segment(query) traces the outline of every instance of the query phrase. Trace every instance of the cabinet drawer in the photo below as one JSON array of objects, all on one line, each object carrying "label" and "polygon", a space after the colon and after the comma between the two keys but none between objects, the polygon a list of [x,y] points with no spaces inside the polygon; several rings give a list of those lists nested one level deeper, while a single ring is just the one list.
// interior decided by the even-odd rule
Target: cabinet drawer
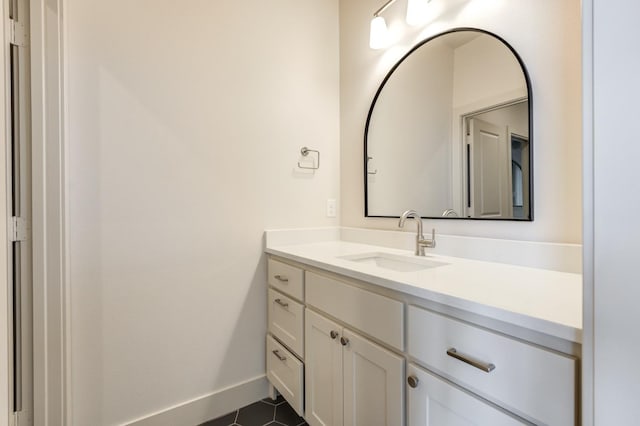
[{"label": "cabinet drawer", "polygon": [[311,305],[394,347],[402,351],[404,347],[404,330],[403,326],[404,310],[403,303],[347,284],[337,280],[306,271],[306,303]]},{"label": "cabinet drawer", "polygon": [[413,379],[415,387],[407,386],[407,396],[408,426],[440,426],[445,425],[468,426],[516,426],[526,424],[511,416],[434,375],[410,363],[406,374]]},{"label": "cabinet drawer", "polygon": [[[408,315],[408,353],[429,367],[475,392],[497,401],[511,411],[521,416],[549,425],[573,426],[576,421],[576,362],[574,358],[562,355],[419,308],[410,305]],[[490,365],[495,366],[489,373],[477,367]],[[474,366],[454,356],[479,363]]]},{"label": "cabinet drawer", "polygon": [[304,365],[283,346],[271,336],[267,334],[266,355],[267,377],[271,383],[289,403],[300,416],[304,416],[303,405],[303,375]]},{"label": "cabinet drawer", "polygon": [[268,330],[290,349],[302,358],[304,355],[304,338],[303,334],[304,326],[303,317],[304,313],[304,309],[303,305],[284,295],[272,289],[268,289],[268,296],[269,303],[268,308]]},{"label": "cabinet drawer", "polygon": [[302,301],[304,293],[303,290],[303,269],[298,268],[273,259],[268,259],[268,283],[275,288],[284,293],[287,294],[296,299]]}]

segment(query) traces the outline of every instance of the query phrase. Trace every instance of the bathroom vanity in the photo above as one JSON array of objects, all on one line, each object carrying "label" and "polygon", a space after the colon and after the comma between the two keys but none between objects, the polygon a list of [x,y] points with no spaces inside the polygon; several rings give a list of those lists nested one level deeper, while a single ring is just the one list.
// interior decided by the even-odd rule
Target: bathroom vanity
[{"label": "bathroom vanity", "polygon": [[[363,155],[365,217],[400,218],[399,227],[411,216],[419,226],[412,244],[398,245],[336,237],[332,239],[284,238],[275,243],[267,232],[268,292],[267,378],[311,426],[406,426],[510,425],[525,424],[569,426],[579,425],[582,280],[575,263],[570,269],[550,264],[580,258],[579,247],[567,245],[450,237],[443,252],[423,235],[421,218],[529,221],[534,219],[532,85],[523,60],[506,39],[481,29],[455,28],[419,42],[389,70],[375,94],[366,120]],[[492,256],[499,245],[504,255]],[[400,214],[408,205],[420,211],[408,210]]]},{"label": "bathroom vanity", "polygon": [[417,257],[410,251],[337,240],[286,245],[268,245],[268,326],[266,359],[268,380],[311,425],[385,425],[389,426],[462,425],[509,425],[522,424],[579,425],[579,365],[581,334],[581,276],[577,274],[436,255]]}]

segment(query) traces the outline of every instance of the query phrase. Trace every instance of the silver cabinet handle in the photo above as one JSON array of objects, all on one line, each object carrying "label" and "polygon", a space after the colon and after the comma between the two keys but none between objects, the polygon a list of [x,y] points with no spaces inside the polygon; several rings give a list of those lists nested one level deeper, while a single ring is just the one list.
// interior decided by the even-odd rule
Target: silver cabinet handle
[{"label": "silver cabinet handle", "polygon": [[332,330],[330,333],[331,338],[335,340],[339,335],[339,333],[335,331]]},{"label": "silver cabinet handle", "polygon": [[342,337],[341,336],[340,341],[343,346],[347,346],[349,343],[349,339],[344,337]]},{"label": "silver cabinet handle", "polygon": [[451,348],[446,351],[447,355],[466,363],[485,372],[489,373],[496,368],[494,364],[490,363],[484,363],[463,355],[459,354],[455,348]]},{"label": "silver cabinet handle", "polygon": [[289,280],[286,276],[278,275],[280,274],[276,275],[275,274],[274,278],[279,281],[285,283],[289,281]]},{"label": "silver cabinet handle", "polygon": [[284,356],[280,354],[278,350],[273,350],[272,353],[281,361],[285,361],[287,358]]},{"label": "silver cabinet handle", "polygon": [[285,302],[282,302],[282,300],[278,298],[278,299],[273,300],[276,301],[274,302],[280,305],[281,307],[286,308],[290,305],[289,304]]},{"label": "silver cabinet handle", "polygon": [[416,377],[412,375],[407,378],[408,385],[412,388],[417,388],[419,383],[419,379]]}]

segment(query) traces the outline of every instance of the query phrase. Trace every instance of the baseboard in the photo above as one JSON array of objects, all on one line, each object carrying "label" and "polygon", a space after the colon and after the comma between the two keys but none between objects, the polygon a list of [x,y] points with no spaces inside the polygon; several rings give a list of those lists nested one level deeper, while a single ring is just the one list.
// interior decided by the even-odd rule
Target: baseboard
[{"label": "baseboard", "polygon": [[194,399],[124,424],[128,426],[195,426],[233,411],[268,396],[268,383],[266,376],[262,375],[241,383]]}]

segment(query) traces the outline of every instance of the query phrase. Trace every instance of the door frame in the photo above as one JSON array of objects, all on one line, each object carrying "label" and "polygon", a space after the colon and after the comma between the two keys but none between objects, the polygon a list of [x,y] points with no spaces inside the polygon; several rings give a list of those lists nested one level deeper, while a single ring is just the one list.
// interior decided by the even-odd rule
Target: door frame
[{"label": "door frame", "polygon": [[[526,156],[522,157],[527,159],[526,163],[521,165],[526,167],[522,167],[523,183],[523,208],[525,212],[528,212],[528,216],[531,217],[531,179],[532,175],[531,168],[531,154],[532,154],[529,136],[522,135],[517,132],[513,132],[511,128],[507,128],[507,140],[510,146],[509,150],[510,152],[510,157],[513,158],[513,153],[511,145],[513,142],[514,137],[522,142],[526,145]],[[513,178],[511,168],[509,168],[509,181],[513,183]],[[511,202],[511,214],[513,217],[513,210],[514,206]]]},{"label": "door frame", "polygon": [[3,101],[0,104],[0,128],[4,137],[4,149],[0,149],[0,163],[4,172],[0,174],[0,199],[5,199],[5,207],[0,210],[0,219],[6,226],[0,226],[0,283],[1,287],[0,296],[0,318],[2,318],[0,329],[0,425],[8,425],[13,424],[12,412],[10,408],[11,394],[10,390],[11,382],[10,376],[12,371],[10,366],[11,354],[10,342],[11,312],[10,308],[9,277],[10,272],[9,265],[9,218],[10,192],[8,188],[10,167],[8,166],[10,146],[7,142],[11,138],[10,121],[11,101],[9,93],[10,81],[9,69],[10,65],[10,28],[7,24],[9,17],[9,2],[2,2],[0,9],[3,65],[2,70],[3,84],[0,84],[0,96]]},{"label": "door frame", "polygon": [[34,424],[46,426],[68,425],[70,421],[69,410],[71,401],[70,394],[70,322],[67,244],[67,210],[66,200],[67,184],[65,139],[66,129],[64,94],[66,79],[64,56],[65,28],[63,18],[64,0],[30,0],[32,85],[32,140],[33,210],[32,215],[33,252],[34,402]]},{"label": "door frame", "polygon": [[[470,196],[467,184],[470,180],[467,164],[467,141],[469,126],[468,121],[475,116],[488,112],[518,104],[524,102],[528,102],[529,108],[532,108],[527,93],[520,90],[515,90],[490,99],[486,99],[453,109],[452,141],[458,141],[453,144],[452,161],[452,182],[453,188],[461,188],[459,197],[453,196],[453,209],[460,212],[460,215],[465,218],[469,218],[469,212],[473,206],[473,200],[470,208],[467,202]],[[461,176],[459,182],[457,176]],[[530,211],[530,217],[533,218],[533,216]],[[531,117],[531,110],[528,115]],[[529,125],[532,126],[531,119]],[[531,128],[529,134],[531,134]]]},{"label": "door frame", "polygon": [[583,426],[593,426],[595,413],[594,352],[595,346],[594,337],[595,317],[594,319],[595,297],[594,263],[595,259],[595,234],[594,201],[595,197],[594,160],[595,153],[594,138],[594,32],[594,0],[582,0],[582,149],[583,227],[582,232],[583,260],[583,333],[581,367],[581,421]]}]

